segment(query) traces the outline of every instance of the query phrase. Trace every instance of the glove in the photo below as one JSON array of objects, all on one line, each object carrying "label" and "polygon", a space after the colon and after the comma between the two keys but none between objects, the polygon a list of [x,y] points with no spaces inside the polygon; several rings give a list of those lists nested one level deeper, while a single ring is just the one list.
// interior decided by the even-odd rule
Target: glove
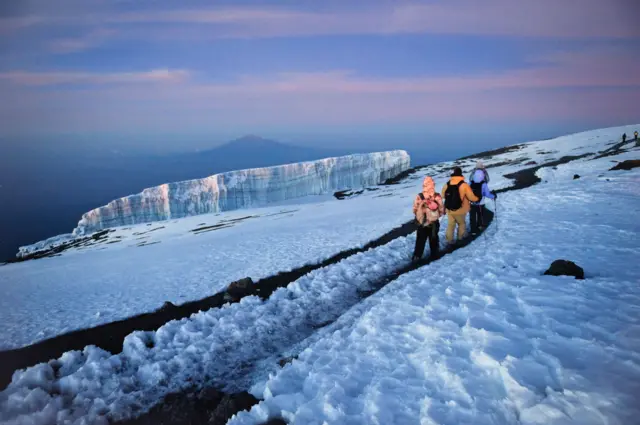
[{"label": "glove", "polygon": [[497,201],[498,196],[496,192],[494,191],[491,192],[494,197],[494,199],[496,199]]}]

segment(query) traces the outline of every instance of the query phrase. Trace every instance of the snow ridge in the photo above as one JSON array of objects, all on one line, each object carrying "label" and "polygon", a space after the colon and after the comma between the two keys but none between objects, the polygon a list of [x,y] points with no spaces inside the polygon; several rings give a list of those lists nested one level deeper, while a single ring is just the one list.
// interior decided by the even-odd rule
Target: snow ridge
[{"label": "snow ridge", "polygon": [[271,203],[304,196],[325,194],[332,191],[376,185],[410,168],[410,157],[405,150],[352,155],[278,166],[234,171],[213,175],[205,178],[176,182],[145,189],[140,193],[117,199],[84,214],[72,234],[77,236],[112,227],[145,223],[230,210],[265,206]]}]

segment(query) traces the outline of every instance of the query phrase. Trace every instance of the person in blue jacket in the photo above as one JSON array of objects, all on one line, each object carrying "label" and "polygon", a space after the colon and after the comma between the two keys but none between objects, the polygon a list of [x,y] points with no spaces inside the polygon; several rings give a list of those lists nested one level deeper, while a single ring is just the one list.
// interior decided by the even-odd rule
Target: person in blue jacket
[{"label": "person in blue jacket", "polygon": [[477,234],[479,230],[485,226],[484,218],[485,214],[485,208],[484,204],[486,198],[491,199],[497,199],[497,195],[494,191],[490,191],[486,179],[486,173],[481,169],[475,169],[471,178],[471,187],[474,193],[480,200],[477,202],[472,202],[471,205],[470,215],[471,233],[473,235]]}]

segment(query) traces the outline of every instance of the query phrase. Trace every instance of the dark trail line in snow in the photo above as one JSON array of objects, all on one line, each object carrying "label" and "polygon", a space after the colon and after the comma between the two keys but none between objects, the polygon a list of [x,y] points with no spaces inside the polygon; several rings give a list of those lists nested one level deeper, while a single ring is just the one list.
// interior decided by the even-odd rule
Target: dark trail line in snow
[{"label": "dark trail line in snow", "polygon": [[[360,292],[361,301],[376,293],[390,283],[396,280],[405,274],[418,269],[439,260],[445,256],[467,246],[477,239],[481,237],[491,224],[494,218],[494,213],[486,208],[485,212],[486,222],[486,226],[475,235],[468,234],[465,238],[454,244],[449,245],[444,249],[442,249],[437,257],[433,259],[429,257],[425,257],[418,261],[410,263],[398,269],[371,285],[371,289]],[[324,323],[322,327],[328,326],[340,318],[336,318],[334,321]],[[510,188],[507,190],[516,190]]]},{"label": "dark trail line in snow", "polygon": [[[135,331],[148,331],[157,329],[169,321],[189,317],[191,314],[219,307],[231,302],[238,302],[239,299],[231,301],[225,300],[225,290],[206,298],[177,305],[169,304],[153,312],[143,314],[93,327],[70,332],[24,347],[12,350],[0,351],[0,391],[7,387],[14,371],[56,358],[69,351],[80,350],[89,345],[94,345],[112,353],[122,352],[124,338]],[[287,272],[283,272],[258,280],[243,296],[256,295],[264,299],[269,297],[276,289],[284,287],[310,272],[339,262],[356,254],[384,245],[397,238],[411,234],[415,229],[414,223],[409,221],[361,247],[343,251],[319,263],[305,265]]]},{"label": "dark trail line in snow", "polygon": [[557,160],[549,162],[530,168],[525,169],[512,173],[503,175],[505,177],[514,180],[514,185],[506,188],[495,190],[496,193],[501,193],[528,188],[542,181],[536,174],[537,171],[543,168],[553,167],[593,155],[593,152],[580,155],[574,156],[565,156]]},{"label": "dark trail line in snow", "polygon": [[[118,425],[145,425],[149,424],[178,425],[205,423],[212,425],[225,424],[233,415],[242,410],[247,410],[260,401],[245,391],[232,394],[225,394],[214,388],[208,388],[202,389],[194,388],[167,396],[164,400],[155,406],[148,412],[129,420],[114,422]],[[288,339],[288,345],[292,346],[309,337],[319,330],[333,323],[341,317],[343,313],[353,306],[376,293],[385,286],[407,273],[427,265],[442,258],[447,255],[467,246],[482,235],[492,222],[494,215],[491,211],[487,210],[487,226],[476,235],[469,235],[460,242],[443,249],[437,259],[426,258],[417,262],[406,263],[391,273],[376,281],[369,284],[366,291],[357,291],[356,297],[352,301],[345,304],[340,312],[329,320],[316,325],[308,325],[306,329],[298,328],[298,332],[289,332]],[[273,353],[263,353],[263,358],[243,359],[242,369],[246,375],[251,375],[255,367],[259,362],[273,358]],[[286,335],[288,332],[280,332]],[[289,359],[282,361],[286,363]]]}]

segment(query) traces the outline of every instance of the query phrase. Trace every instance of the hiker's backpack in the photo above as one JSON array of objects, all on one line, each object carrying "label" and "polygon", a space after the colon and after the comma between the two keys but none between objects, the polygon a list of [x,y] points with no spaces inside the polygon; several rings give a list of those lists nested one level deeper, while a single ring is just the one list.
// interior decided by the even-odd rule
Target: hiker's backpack
[{"label": "hiker's backpack", "polygon": [[423,193],[419,193],[419,197],[421,201],[421,207],[419,210],[424,215],[422,223],[423,226],[427,226],[439,220],[440,216],[439,205],[437,199],[441,197],[437,194],[432,198],[426,199]]},{"label": "hiker's backpack", "polygon": [[466,182],[462,181],[454,186],[449,182],[446,189],[445,194],[445,209],[452,211],[456,211],[462,207],[462,200],[460,194],[460,186]]},{"label": "hiker's backpack", "polygon": [[474,194],[478,199],[477,203],[478,201],[479,203],[482,199],[482,188],[484,183],[484,179],[482,182],[472,182],[470,186]]}]

